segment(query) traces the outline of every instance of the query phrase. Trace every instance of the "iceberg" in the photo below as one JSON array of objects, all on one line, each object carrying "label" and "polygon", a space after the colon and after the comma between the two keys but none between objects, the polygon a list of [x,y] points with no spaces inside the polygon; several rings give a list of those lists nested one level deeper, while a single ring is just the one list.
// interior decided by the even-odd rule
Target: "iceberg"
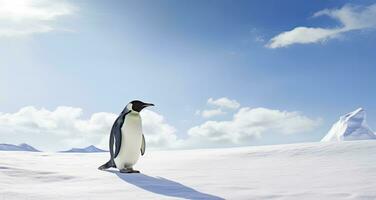
[{"label": "iceberg", "polygon": [[376,135],[368,126],[366,122],[366,113],[363,108],[359,108],[354,111],[340,117],[339,121],[335,123],[327,134],[320,142],[338,141],[361,140],[376,139]]}]

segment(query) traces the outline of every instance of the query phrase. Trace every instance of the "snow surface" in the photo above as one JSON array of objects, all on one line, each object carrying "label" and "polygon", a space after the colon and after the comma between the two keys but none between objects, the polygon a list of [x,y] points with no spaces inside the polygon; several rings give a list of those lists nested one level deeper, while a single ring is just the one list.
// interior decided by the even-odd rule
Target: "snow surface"
[{"label": "snow surface", "polygon": [[38,152],[40,151],[31,146],[27,144],[23,143],[18,145],[8,144],[0,144],[0,151],[27,151]]},{"label": "snow surface", "polygon": [[322,142],[335,141],[361,140],[376,139],[376,135],[368,126],[366,122],[366,114],[364,109],[358,107],[358,109],[345,115],[340,117],[339,121],[334,124],[326,136],[321,140]]},{"label": "snow surface", "polygon": [[98,171],[97,167],[107,161],[110,153],[69,153],[23,152],[0,152],[0,199],[9,200],[77,199],[89,200],[102,199],[245,199],[276,199],[280,200],[323,199],[376,199],[376,141],[368,140],[336,143],[311,143],[220,149],[165,151],[147,151],[135,166],[143,174],[120,174],[115,169],[108,171]]},{"label": "snow surface", "polygon": [[61,152],[66,153],[90,153],[101,152],[105,152],[107,151],[98,148],[93,145],[90,145],[90,146],[83,148],[73,148],[69,150],[65,151],[61,151]]}]

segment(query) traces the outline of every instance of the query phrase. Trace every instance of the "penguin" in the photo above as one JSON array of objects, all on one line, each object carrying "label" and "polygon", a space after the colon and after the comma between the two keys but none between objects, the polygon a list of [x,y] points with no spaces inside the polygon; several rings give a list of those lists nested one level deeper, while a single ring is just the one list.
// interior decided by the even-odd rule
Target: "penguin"
[{"label": "penguin", "polygon": [[[111,130],[109,142],[110,160],[98,168],[100,170],[104,170],[113,167],[118,169],[122,173],[139,173],[139,171],[132,168],[138,160],[140,155],[144,155],[146,146],[144,136],[142,130],[142,122],[141,117],[139,113],[145,108],[151,106],[155,105],[151,103],[145,103],[138,100],[134,100],[127,104],[127,105],[117,118],[114,123]],[[115,146],[113,145],[115,140]]]}]

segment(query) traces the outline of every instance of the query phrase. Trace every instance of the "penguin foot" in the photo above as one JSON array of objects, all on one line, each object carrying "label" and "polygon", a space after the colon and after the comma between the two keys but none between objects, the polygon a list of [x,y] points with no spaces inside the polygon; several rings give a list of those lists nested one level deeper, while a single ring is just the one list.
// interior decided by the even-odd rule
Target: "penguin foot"
[{"label": "penguin foot", "polygon": [[119,173],[140,173],[140,171],[132,169],[133,168],[126,168],[118,170],[121,172]]},{"label": "penguin foot", "polygon": [[97,168],[100,170],[105,170],[112,167],[116,167],[112,160],[108,161],[108,162],[104,164]]}]

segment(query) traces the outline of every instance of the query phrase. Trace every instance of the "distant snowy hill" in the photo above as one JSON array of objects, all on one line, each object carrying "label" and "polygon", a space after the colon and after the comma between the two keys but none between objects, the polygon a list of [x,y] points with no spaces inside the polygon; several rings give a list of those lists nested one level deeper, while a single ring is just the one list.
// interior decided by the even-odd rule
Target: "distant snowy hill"
[{"label": "distant snowy hill", "polygon": [[25,151],[38,152],[40,151],[31,146],[25,143],[23,143],[18,145],[8,144],[0,144],[0,151]]},{"label": "distant snowy hill", "polygon": [[61,151],[61,152],[68,153],[90,153],[101,152],[105,152],[107,151],[98,148],[93,145],[91,145],[85,148],[73,148],[69,150],[65,151]]},{"label": "distant snowy hill", "polygon": [[334,124],[326,136],[321,140],[322,142],[335,141],[361,140],[372,139],[376,139],[376,134],[367,126],[366,121],[366,114],[364,109],[358,107],[358,109],[345,115],[340,117],[339,121]]}]

